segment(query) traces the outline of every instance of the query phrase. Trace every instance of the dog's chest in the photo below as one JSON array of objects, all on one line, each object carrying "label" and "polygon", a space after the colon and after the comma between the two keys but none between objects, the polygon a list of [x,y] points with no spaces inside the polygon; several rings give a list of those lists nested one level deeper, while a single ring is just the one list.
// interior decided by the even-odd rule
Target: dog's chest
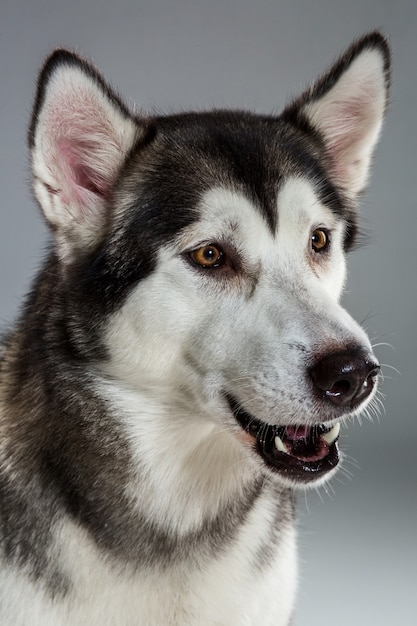
[{"label": "dog's chest", "polygon": [[292,611],[296,573],[294,541],[294,530],[289,528],[279,543],[268,552],[264,537],[251,525],[246,528],[239,539],[223,553],[215,556],[207,555],[206,560],[197,565],[180,564],[164,571],[149,571],[131,575],[113,571],[111,567],[100,565],[100,558],[92,553],[88,569],[92,577],[85,576],[83,584],[79,586],[79,612],[74,606],[74,615],[68,624],[80,626],[93,623],[99,614],[101,626],[116,624],[120,626],[179,626],[200,626],[204,624],[224,626],[248,626],[258,624],[260,619],[264,625],[287,626]]},{"label": "dog's chest", "polygon": [[134,571],[130,568],[125,569],[105,558],[87,536],[74,527],[67,526],[62,532],[66,539],[66,546],[61,553],[63,570],[68,573],[69,590],[64,598],[46,602],[39,588],[23,589],[19,580],[9,580],[6,584],[9,594],[27,598],[25,603],[12,602],[13,607],[19,607],[18,612],[7,625],[18,624],[36,626],[90,626],[95,623],[104,626],[200,626],[206,624],[222,626],[254,626],[260,623],[266,626],[287,626],[291,616],[296,583],[295,536],[293,528],[289,526],[281,534],[281,540],[268,547],[268,539],[265,535],[265,524],[259,511],[242,529],[237,539],[219,554],[205,554],[198,564],[186,563],[174,564],[170,567]]}]

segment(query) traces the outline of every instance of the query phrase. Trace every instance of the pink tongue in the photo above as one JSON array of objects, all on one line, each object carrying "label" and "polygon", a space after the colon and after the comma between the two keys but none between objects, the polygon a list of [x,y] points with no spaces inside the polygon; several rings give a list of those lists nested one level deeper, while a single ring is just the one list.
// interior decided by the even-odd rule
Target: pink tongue
[{"label": "pink tongue", "polygon": [[287,452],[302,461],[312,462],[321,460],[326,457],[329,451],[329,446],[321,437],[313,443],[311,440],[311,428],[307,426],[289,426],[285,428],[285,441],[287,441],[290,448],[292,448]]},{"label": "pink tongue", "polygon": [[307,439],[310,433],[310,428],[307,426],[287,426],[285,429],[285,434],[287,438],[291,441],[296,441],[303,440]]}]

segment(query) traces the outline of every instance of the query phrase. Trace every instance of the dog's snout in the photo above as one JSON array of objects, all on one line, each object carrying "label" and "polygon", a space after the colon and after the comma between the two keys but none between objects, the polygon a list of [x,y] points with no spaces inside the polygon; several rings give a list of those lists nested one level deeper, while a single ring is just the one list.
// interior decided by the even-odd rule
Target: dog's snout
[{"label": "dog's snout", "polygon": [[372,354],[362,348],[355,348],[347,350],[328,354],[323,357],[309,370],[310,376],[316,388],[320,391],[323,398],[338,406],[353,408],[366,399],[373,390],[380,367]]}]

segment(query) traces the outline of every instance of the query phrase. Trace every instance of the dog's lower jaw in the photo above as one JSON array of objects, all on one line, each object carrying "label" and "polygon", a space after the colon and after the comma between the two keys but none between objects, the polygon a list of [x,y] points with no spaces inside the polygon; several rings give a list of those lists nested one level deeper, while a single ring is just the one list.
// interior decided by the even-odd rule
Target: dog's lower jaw
[{"label": "dog's lower jaw", "polygon": [[304,485],[318,482],[334,471],[339,462],[338,438],[341,425],[337,422],[331,425],[319,424],[312,426],[274,426],[258,420],[245,410],[231,394],[226,394],[226,399],[236,420],[246,434],[241,438],[253,448],[268,468],[291,486]]}]

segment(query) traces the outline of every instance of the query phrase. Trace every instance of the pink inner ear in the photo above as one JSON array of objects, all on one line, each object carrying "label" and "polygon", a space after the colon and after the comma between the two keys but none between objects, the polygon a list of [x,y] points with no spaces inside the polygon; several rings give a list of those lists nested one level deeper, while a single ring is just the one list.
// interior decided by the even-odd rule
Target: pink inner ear
[{"label": "pink inner ear", "polygon": [[375,118],[373,108],[365,98],[356,98],[345,102],[337,101],[333,103],[332,108],[327,120],[325,120],[323,129],[328,141],[328,145],[333,158],[334,173],[351,186],[355,179],[359,180],[362,176],[366,177],[367,160],[370,150],[365,148],[369,144],[373,144],[372,136],[375,131]]},{"label": "pink inner ear", "polygon": [[65,180],[65,186],[69,192],[79,193],[81,201],[83,193],[83,190],[88,191],[100,196],[104,196],[108,190],[109,186],[109,181],[104,174],[109,174],[100,170],[100,164],[97,160],[95,169],[89,165],[89,161],[91,162],[97,149],[93,142],[81,139],[70,140],[69,138],[62,138],[57,143],[57,147],[58,159],[60,163],[60,169]]},{"label": "pink inner ear", "polygon": [[128,115],[123,106],[81,62],[69,62],[53,66],[45,84],[40,109],[37,114],[32,145],[32,160],[35,177],[35,191],[46,217],[55,231],[59,232],[57,243],[64,258],[70,259],[74,247],[91,246],[101,235],[105,226],[110,208],[107,203],[120,168],[136,137],[137,127],[133,118]]},{"label": "pink inner ear", "polygon": [[49,155],[45,155],[64,202],[71,208],[73,213],[94,211],[95,207],[101,204],[100,200],[107,195],[123,157],[123,147],[111,119],[111,109],[107,110],[96,91],[75,83],[52,98],[45,110],[48,123],[44,125],[48,133]]},{"label": "pink inner ear", "polygon": [[360,140],[363,130],[363,125],[366,121],[364,115],[362,103],[358,101],[350,101],[352,102],[335,103],[334,110],[326,126],[326,134],[328,138],[331,149],[338,155],[346,151],[357,142]]}]

